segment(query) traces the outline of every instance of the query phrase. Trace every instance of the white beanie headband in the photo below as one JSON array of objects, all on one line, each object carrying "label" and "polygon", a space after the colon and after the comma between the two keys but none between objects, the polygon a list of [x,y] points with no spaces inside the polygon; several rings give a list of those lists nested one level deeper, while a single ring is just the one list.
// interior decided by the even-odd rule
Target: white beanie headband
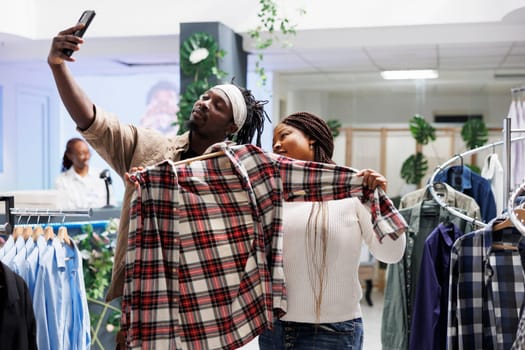
[{"label": "white beanie headband", "polygon": [[240,89],[236,86],[232,84],[222,84],[212,87],[215,89],[219,89],[225,93],[230,101],[232,107],[234,123],[238,128],[235,134],[239,132],[242,128],[246,119],[247,115],[247,108],[245,100],[243,95]]}]

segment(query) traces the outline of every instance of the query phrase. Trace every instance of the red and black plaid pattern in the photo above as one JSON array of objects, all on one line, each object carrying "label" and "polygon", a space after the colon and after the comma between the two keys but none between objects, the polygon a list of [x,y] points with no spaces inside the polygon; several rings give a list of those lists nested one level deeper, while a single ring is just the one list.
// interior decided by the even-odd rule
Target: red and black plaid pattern
[{"label": "red and black plaid pattern", "polygon": [[271,325],[274,317],[279,317],[287,310],[282,259],[282,230],[281,211],[283,200],[314,201],[338,199],[357,195],[370,207],[378,236],[390,235],[395,238],[406,229],[406,224],[384,193],[364,190],[353,169],[325,164],[297,161],[265,152],[254,146],[230,146],[221,142],[211,150],[225,150],[225,156],[175,166],[168,160],[131,176],[139,185],[132,203],[128,250],[126,260],[126,279],[122,304],[123,309],[122,328],[127,334],[128,346],[132,348],[155,349],[233,349],[244,345]]}]

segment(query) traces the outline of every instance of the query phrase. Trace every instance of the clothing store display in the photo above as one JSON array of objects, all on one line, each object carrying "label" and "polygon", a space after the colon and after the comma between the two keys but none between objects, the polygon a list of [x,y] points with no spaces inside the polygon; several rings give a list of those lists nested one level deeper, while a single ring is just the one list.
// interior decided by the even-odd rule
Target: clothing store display
[{"label": "clothing store display", "polygon": [[[436,192],[447,205],[465,210],[472,217],[480,219],[480,208],[475,199],[455,189],[447,183],[436,182],[433,185]],[[432,196],[428,187],[425,187],[405,194],[400,200],[399,209],[409,208],[425,200],[431,200]]]},{"label": "clothing store display", "polygon": [[23,279],[12,271],[4,264],[0,262],[0,346],[2,349],[33,350],[37,350],[36,335],[37,332],[32,302],[27,286]]},{"label": "clothing store display", "polygon": [[99,177],[100,171],[90,168],[88,172],[85,176],[79,175],[72,167],[59,175],[55,181],[55,186],[59,194],[60,208],[67,209],[76,209],[99,208],[106,206],[106,189],[104,180]]},{"label": "clothing store display", "polygon": [[34,310],[36,327],[36,340],[39,350],[89,350],[91,341],[89,313],[87,303],[80,253],[75,245],[69,246],[56,237],[47,241],[41,235],[36,238],[30,237],[25,241],[23,237],[14,238],[12,234],[8,240],[14,241],[12,248],[7,251],[1,259],[2,263],[12,267],[13,271],[24,281],[25,288],[32,301],[32,306]]},{"label": "clothing store display", "polygon": [[456,190],[461,192],[475,199],[481,210],[481,218],[483,222],[488,222],[497,216],[496,204],[489,181],[476,173],[472,172],[467,166],[451,166],[451,167],[444,169],[437,173],[434,179],[434,182],[446,182]]},{"label": "clothing store display", "polygon": [[[402,260],[398,263],[389,265],[387,273],[387,281],[385,293],[381,331],[383,349],[408,349],[410,336],[411,323],[417,280],[420,274],[421,261],[427,236],[441,223],[450,222],[459,227],[462,232],[471,232],[472,224],[450,214],[434,200],[428,200],[419,203],[412,207],[399,210],[409,225],[406,234],[406,249]],[[471,215],[480,214],[470,212]]]},{"label": "clothing store display", "polygon": [[[106,112],[97,106],[94,120],[88,129],[84,130],[77,129],[94,150],[105,160],[118,175],[124,178],[125,173],[134,167],[153,165],[166,159],[174,161],[180,160],[182,153],[187,151],[189,147],[189,132],[173,138],[169,138],[154,129],[138,128],[132,125],[121,124],[115,115]],[[131,198],[135,189],[133,185],[125,181],[125,187],[115,251],[111,282],[107,292],[106,300],[109,301],[121,296],[124,283],[124,273],[129,227],[129,215]]]},{"label": "clothing store display", "polygon": [[[447,348],[451,350],[456,349],[507,349],[511,347],[515,339],[525,294],[525,281],[522,261],[525,257],[525,250],[519,243],[522,237],[521,233],[511,226],[499,232],[493,232],[493,226],[498,219],[494,219],[483,229],[465,234],[454,243],[451,254],[451,259],[448,320],[447,333]],[[502,239],[508,248],[494,248],[493,242]]]},{"label": "clothing store display", "polygon": [[488,180],[490,183],[492,192],[494,196],[496,205],[496,209],[497,215],[500,215],[503,211],[506,205],[504,202],[504,171],[502,166],[496,153],[488,154],[483,162],[483,166],[481,172],[481,176]]},{"label": "clothing store display", "polygon": [[417,350],[421,349],[436,350],[446,349],[447,323],[447,314],[449,298],[450,255],[453,243],[464,234],[454,223],[440,223],[436,229],[430,233],[425,241],[418,281],[415,287],[415,294],[409,344],[409,349]]},{"label": "clothing store display", "polygon": [[375,239],[382,241],[386,235],[395,240],[406,228],[405,222],[381,189],[370,190],[362,185],[362,178],[356,178],[354,169],[328,164],[299,161],[265,152],[252,145],[236,146],[221,143],[213,146],[212,150],[225,152],[225,156],[174,166],[172,162],[165,161],[131,176],[139,185],[132,207],[128,251],[126,262],[126,281],[122,303],[123,309],[122,327],[127,333],[127,345],[132,348],[156,348],[171,349],[188,347],[214,349],[228,349],[243,345],[271,325],[275,316],[281,316],[286,309],[282,255],[282,201],[315,201],[339,199],[354,196],[360,199],[370,210]]}]

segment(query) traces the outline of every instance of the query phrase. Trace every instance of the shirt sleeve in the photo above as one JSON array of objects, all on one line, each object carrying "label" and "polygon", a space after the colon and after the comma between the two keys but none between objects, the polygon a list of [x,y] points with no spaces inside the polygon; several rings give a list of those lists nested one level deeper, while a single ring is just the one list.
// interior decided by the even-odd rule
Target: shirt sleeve
[{"label": "shirt sleeve", "polygon": [[398,239],[393,239],[389,236],[386,237],[380,242],[374,234],[373,226],[370,218],[370,214],[362,203],[356,203],[356,211],[363,239],[369,250],[376,259],[389,264],[396,263],[402,258],[405,250],[406,242],[405,234]]},{"label": "shirt sleeve", "polygon": [[405,221],[386,194],[381,188],[370,189],[362,185],[363,178],[355,176],[357,171],[351,168],[323,163],[301,161],[281,156],[273,155],[283,183],[283,194],[286,201],[322,201],[354,197],[358,197],[367,207],[370,211],[373,227],[378,239],[382,241],[385,236],[389,236],[395,240],[406,231],[407,225]]},{"label": "shirt sleeve", "polygon": [[434,337],[438,336],[436,327],[441,311],[440,303],[441,297],[441,286],[438,279],[434,262],[429,245],[427,240],[424,247],[418,281],[415,286],[415,298],[413,308],[413,317],[411,323],[411,328],[409,345],[409,349],[434,349]]}]

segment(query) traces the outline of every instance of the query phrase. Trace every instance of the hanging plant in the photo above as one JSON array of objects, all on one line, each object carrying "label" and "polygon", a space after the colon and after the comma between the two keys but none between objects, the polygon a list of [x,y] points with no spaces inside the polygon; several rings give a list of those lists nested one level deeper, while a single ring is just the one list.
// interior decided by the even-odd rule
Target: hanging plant
[{"label": "hanging plant", "polygon": [[488,130],[485,124],[482,120],[478,119],[469,119],[462,127],[461,131],[461,135],[463,140],[468,148],[469,149],[473,149],[484,145],[488,140]]},{"label": "hanging plant", "polygon": [[435,128],[426,121],[422,116],[418,115],[414,115],[409,122],[409,128],[412,135],[418,144],[425,145],[431,141],[435,141],[436,137],[435,132],[436,132]]},{"label": "hanging plant", "polygon": [[[479,119],[469,119],[462,127],[461,132],[461,136],[466,145],[468,149],[473,149],[484,145],[488,140],[488,130],[483,120]],[[481,170],[477,163],[477,155],[473,154],[471,157],[471,164],[466,164],[472,171],[476,173],[481,174]]]},{"label": "hanging plant", "polygon": [[211,87],[211,78],[220,79],[224,77],[226,73],[218,68],[218,60],[226,55],[226,51],[219,49],[217,42],[210,34],[202,32],[197,32],[192,35],[182,43],[180,53],[180,66],[183,74],[192,78],[193,82],[189,84],[181,95],[179,101],[179,110],[177,114],[178,135],[184,133],[187,129],[186,124],[190,116],[195,102],[199,99],[201,95]]},{"label": "hanging plant", "polygon": [[342,126],[341,122],[339,120],[333,119],[332,120],[328,120],[326,121],[328,126],[330,129],[334,138],[335,138],[340,134],[340,130]]},{"label": "hanging plant", "polygon": [[434,141],[436,138],[436,129],[431,125],[420,115],[414,115],[409,122],[409,129],[417,144],[416,153],[408,157],[403,163],[401,169],[401,177],[405,180],[407,184],[414,184],[418,185],[425,175],[425,174],[428,169],[428,162],[424,154],[420,151],[421,145],[427,145],[430,141]]},{"label": "hanging plant", "polygon": [[[267,76],[263,65],[262,64],[264,57],[262,51],[268,48],[278,41],[281,41],[284,47],[292,46],[286,38],[297,33],[295,30],[296,25],[291,23],[288,18],[279,16],[279,12],[275,0],[259,0],[260,9],[257,15],[259,19],[260,23],[257,27],[249,32],[250,38],[254,39],[255,43],[255,48],[259,50],[255,64],[255,72],[260,76],[260,85],[265,85],[267,81]],[[299,11],[300,15],[305,14],[304,10],[300,9]]]},{"label": "hanging plant", "polygon": [[428,161],[422,153],[419,152],[415,154],[408,157],[403,163],[401,169],[401,177],[409,184],[418,184],[423,178],[425,174],[428,169]]}]

